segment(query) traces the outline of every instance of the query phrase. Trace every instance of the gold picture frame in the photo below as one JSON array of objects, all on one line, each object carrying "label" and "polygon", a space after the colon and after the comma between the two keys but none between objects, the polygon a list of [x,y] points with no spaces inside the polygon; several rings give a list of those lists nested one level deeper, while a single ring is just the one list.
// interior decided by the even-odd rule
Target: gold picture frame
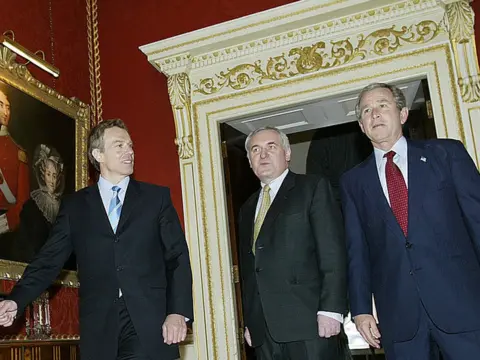
[{"label": "gold picture frame", "polygon": [[[65,173],[65,193],[75,191],[87,186],[88,178],[87,139],[90,123],[89,106],[73,98],[67,98],[33,77],[25,65],[18,62],[14,53],[0,44],[0,84],[17,98],[10,101],[11,115],[11,124],[14,119],[14,111],[19,111],[23,116],[18,115],[17,128],[21,127],[29,136],[22,136],[30,141],[30,147],[18,140],[19,149],[25,148],[26,161],[29,171],[27,176],[30,186],[35,180],[33,173],[33,145],[37,149],[42,146],[43,139],[57,139],[61,149],[65,148],[66,156],[61,165]],[[27,264],[1,255],[0,260],[0,279],[11,280],[19,280]],[[79,283],[76,271],[72,270],[63,270],[57,281],[63,286],[78,287]],[[63,123],[58,127],[43,126],[43,124],[50,124],[58,119],[71,119],[74,123]],[[36,126],[43,137],[35,138]],[[17,143],[13,134],[8,124],[9,135]],[[35,188],[35,184],[28,189]],[[43,120],[42,116],[48,118]],[[70,142],[71,137],[75,138]]]}]

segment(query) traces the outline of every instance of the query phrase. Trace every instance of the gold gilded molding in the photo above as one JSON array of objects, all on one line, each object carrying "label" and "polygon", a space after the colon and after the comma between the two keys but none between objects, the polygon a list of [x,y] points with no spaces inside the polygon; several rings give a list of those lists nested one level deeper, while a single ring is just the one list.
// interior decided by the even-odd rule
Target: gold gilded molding
[{"label": "gold gilded molding", "polygon": [[461,0],[447,5],[445,11],[444,20],[447,26],[454,55],[455,65],[458,78],[457,82],[461,96],[464,102],[469,103],[475,102],[480,100],[480,85],[478,60],[475,46],[474,25],[474,12],[467,0]]},{"label": "gold gilded molding", "polygon": [[459,78],[458,83],[460,90],[461,95],[464,101],[468,103],[476,102],[480,100],[480,81],[477,76],[473,77],[470,76],[465,78]]},{"label": "gold gilded molding", "polygon": [[193,137],[191,135],[175,139],[175,141],[174,141],[177,146],[177,150],[179,158],[184,160],[192,158],[194,154],[193,141]]},{"label": "gold gilded molding", "polygon": [[[0,279],[18,281],[23,273],[25,269],[27,264],[8,260],[0,260]],[[76,271],[62,270],[60,274],[55,282],[56,285],[62,285],[62,286],[78,288],[80,286]]]},{"label": "gold gilded molding", "polygon": [[174,114],[177,138],[175,140],[179,157],[184,160],[192,158],[194,154],[193,142],[193,138],[191,134],[191,87],[189,78],[186,73],[179,73],[168,76],[167,85],[168,83],[168,91],[171,105]]},{"label": "gold gilded molding", "polygon": [[[273,51],[278,48],[292,47],[296,44],[304,44],[312,39],[334,38],[337,33],[351,32],[358,28],[358,33],[364,25],[369,26],[374,23],[392,20],[392,16],[404,18],[422,11],[435,8],[439,5],[434,0],[409,0],[392,4],[338,18],[330,19],[322,22],[297,29],[238,44],[221,49],[217,49],[196,55],[191,54],[188,48],[181,53],[176,53],[163,58],[153,60],[160,71],[168,74],[177,72],[188,64],[194,69],[209,67],[215,64],[237,60],[239,63],[241,58],[251,58],[265,51]],[[155,55],[157,51],[147,52],[148,56]]]},{"label": "gold gilded molding", "polygon": [[[216,310],[214,306],[214,299],[212,279],[213,273],[210,248],[210,236],[208,231],[206,193],[205,183],[203,175],[204,175],[202,156],[198,156],[198,160],[200,196],[199,206],[197,206],[195,210],[201,212],[203,227],[203,232],[205,258],[206,258],[207,281],[208,299],[208,305],[210,317],[210,327],[212,335],[212,339],[213,359],[218,359],[218,354],[217,331],[215,318],[216,316]],[[200,154],[200,134],[198,118],[198,109],[195,103],[193,107],[194,127],[196,141],[195,142],[195,149],[198,154]],[[216,199],[214,198],[215,207],[217,207]]]},{"label": "gold gilded molding", "polygon": [[[16,61],[16,55],[8,49],[0,45],[0,80],[12,86],[46,104],[72,118],[75,122],[75,189],[78,190],[86,186],[88,179],[88,169],[86,144],[87,142],[87,134],[90,127],[90,116],[89,109],[87,105],[74,98],[67,98],[39,81],[32,76],[25,65],[21,64]],[[17,280],[21,277],[27,264],[12,261],[0,260],[0,279]],[[57,283],[65,286],[78,287],[79,283],[76,272],[72,271],[63,271],[57,280]]]},{"label": "gold gilded molding", "polygon": [[188,41],[178,44],[166,47],[152,52],[150,55],[160,54],[171,50],[190,45],[202,42],[210,39],[239,32],[250,28],[273,22],[280,20],[285,20],[290,18],[296,16],[310,12],[336,5],[347,2],[349,0],[334,0],[329,2],[316,5],[312,7],[284,15],[279,16],[268,19],[252,24],[246,25],[225,31],[220,32],[215,34],[202,37],[201,38]]},{"label": "gold gilded molding", "polygon": [[89,61],[90,90],[91,104],[91,108],[92,112],[91,119],[93,126],[102,120],[103,107],[102,98],[100,63],[99,30],[98,32],[98,9],[97,0],[86,0],[87,24],[88,53]]},{"label": "gold gilded molding", "polygon": [[179,74],[174,74],[168,77],[168,91],[171,104],[174,109],[182,109],[190,104],[190,100],[191,88],[189,78],[186,73],[177,73]]},{"label": "gold gilded molding", "polygon": [[472,8],[467,0],[461,0],[456,2],[446,5],[445,15],[448,25],[449,36],[451,41],[459,43],[469,42],[470,38],[474,33],[474,13]]},{"label": "gold gilded molding", "polygon": [[194,85],[196,93],[200,93],[204,95],[209,95],[217,93],[225,87],[235,90],[242,90],[253,84],[263,84],[266,80],[275,81],[282,80],[300,75],[316,72],[352,63],[357,58],[364,60],[370,55],[374,54],[379,56],[392,54],[405,43],[411,43],[420,44],[429,42],[437,36],[442,30],[438,24],[429,19],[408,27],[404,25],[400,30],[396,30],[395,26],[374,31],[366,36],[362,34],[358,35],[356,47],[348,38],[338,41],[332,41],[328,44],[322,41],[310,46],[294,48],[289,51],[288,56],[284,54],[270,58],[264,68],[261,59],[249,64],[241,64],[220,73],[213,77],[201,79],[198,85]]}]

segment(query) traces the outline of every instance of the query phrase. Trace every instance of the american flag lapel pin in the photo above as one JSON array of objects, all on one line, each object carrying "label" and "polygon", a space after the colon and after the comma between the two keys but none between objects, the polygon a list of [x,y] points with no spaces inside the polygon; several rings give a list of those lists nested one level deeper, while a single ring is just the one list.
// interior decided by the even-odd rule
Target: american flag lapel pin
[{"label": "american flag lapel pin", "polygon": [[427,161],[426,157],[423,156],[419,159],[423,162],[426,162]]}]

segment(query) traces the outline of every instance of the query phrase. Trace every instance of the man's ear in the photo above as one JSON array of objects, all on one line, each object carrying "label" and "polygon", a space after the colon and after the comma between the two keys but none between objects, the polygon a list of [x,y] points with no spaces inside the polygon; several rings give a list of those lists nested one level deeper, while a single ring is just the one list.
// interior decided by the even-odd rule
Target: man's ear
[{"label": "man's ear", "polygon": [[407,107],[404,107],[400,112],[400,118],[402,126],[406,122],[408,117],[409,111]]},{"label": "man's ear", "polygon": [[285,157],[287,162],[289,162],[291,159],[291,150],[290,148],[287,152],[286,150]]},{"label": "man's ear", "polygon": [[93,149],[92,151],[92,155],[95,159],[99,163],[103,161],[103,153],[98,149]]},{"label": "man's ear", "polygon": [[362,132],[365,134],[365,130],[363,124],[361,120],[358,120],[358,123],[360,127]]}]

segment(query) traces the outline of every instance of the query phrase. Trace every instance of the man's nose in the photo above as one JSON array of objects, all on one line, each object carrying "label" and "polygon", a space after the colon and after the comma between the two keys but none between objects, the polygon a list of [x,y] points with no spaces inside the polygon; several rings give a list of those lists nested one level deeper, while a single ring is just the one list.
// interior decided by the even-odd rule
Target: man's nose
[{"label": "man's nose", "polygon": [[266,158],[268,155],[268,151],[266,149],[262,149],[260,153],[260,157],[262,158]]},{"label": "man's nose", "polygon": [[380,115],[380,111],[374,108],[373,110],[372,108],[372,117],[374,118],[378,118]]}]

